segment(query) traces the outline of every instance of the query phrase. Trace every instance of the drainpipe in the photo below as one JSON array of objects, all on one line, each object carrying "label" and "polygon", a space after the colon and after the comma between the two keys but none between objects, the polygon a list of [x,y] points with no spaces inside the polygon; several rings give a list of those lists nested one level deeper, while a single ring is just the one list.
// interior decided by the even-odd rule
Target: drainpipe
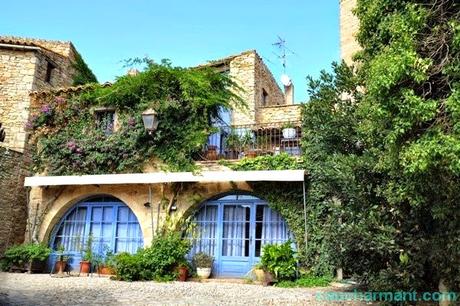
[{"label": "drainpipe", "polygon": [[303,199],[304,217],[304,232],[305,238],[304,236],[305,242],[305,249],[306,249],[308,242],[307,222],[307,217],[306,200],[306,193],[305,182],[305,178],[303,181]]},{"label": "drainpipe", "polygon": [[149,185],[149,195],[148,202],[150,203],[150,207],[151,223],[152,239],[153,239],[155,231],[154,230],[154,224],[153,211],[152,194],[151,185]]}]

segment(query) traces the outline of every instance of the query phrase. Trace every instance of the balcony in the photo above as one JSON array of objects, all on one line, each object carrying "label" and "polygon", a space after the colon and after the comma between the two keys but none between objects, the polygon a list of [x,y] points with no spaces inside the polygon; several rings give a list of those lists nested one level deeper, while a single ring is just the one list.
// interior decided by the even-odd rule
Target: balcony
[{"label": "balcony", "polygon": [[215,132],[209,136],[207,145],[203,149],[203,150],[198,156],[198,160],[206,161],[210,161],[222,159],[231,160],[237,160],[246,157],[253,157],[267,155],[276,155],[285,152],[290,155],[297,156],[301,154],[300,142],[301,136],[300,122],[277,122],[268,124],[246,125],[220,126],[215,128]]}]

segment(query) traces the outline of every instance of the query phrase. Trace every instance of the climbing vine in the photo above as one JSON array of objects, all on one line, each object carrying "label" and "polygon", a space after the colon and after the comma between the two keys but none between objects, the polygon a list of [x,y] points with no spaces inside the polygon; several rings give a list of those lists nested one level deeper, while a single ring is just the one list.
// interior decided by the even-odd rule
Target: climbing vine
[{"label": "climbing vine", "polygon": [[74,86],[79,85],[83,85],[89,83],[96,83],[98,82],[96,77],[92,71],[85,62],[82,57],[77,51],[76,53],[75,60],[72,65],[75,71],[75,73],[73,77],[73,84]]},{"label": "climbing vine", "polygon": [[[243,106],[243,102],[235,93],[235,85],[228,77],[209,68],[197,69],[188,69],[171,66],[167,61],[160,64],[149,62],[145,70],[139,74],[120,77],[113,85],[107,86],[95,84],[84,87],[80,92],[57,95],[46,95],[35,109],[27,126],[32,132],[31,143],[33,149],[34,172],[46,172],[51,175],[98,174],[108,173],[141,172],[147,164],[167,170],[194,170],[193,156],[206,144],[208,135],[213,131],[212,120],[218,117],[220,108]],[[141,115],[147,108],[154,108],[158,114],[159,122],[157,130],[151,135],[145,132]],[[115,112],[115,120],[102,123],[98,113],[102,107]]]}]

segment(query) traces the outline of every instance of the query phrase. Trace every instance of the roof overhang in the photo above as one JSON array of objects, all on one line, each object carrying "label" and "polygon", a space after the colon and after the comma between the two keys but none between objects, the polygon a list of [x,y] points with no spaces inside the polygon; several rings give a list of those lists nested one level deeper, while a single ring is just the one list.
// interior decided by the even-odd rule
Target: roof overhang
[{"label": "roof overhang", "polygon": [[72,176],[42,176],[26,177],[24,185],[28,187],[58,186],[79,185],[110,185],[133,184],[150,184],[180,182],[199,182],[203,183],[220,182],[278,181],[293,182],[304,182],[305,170],[262,170],[260,171],[204,171],[199,173],[187,172],[165,172],[147,173],[125,174],[92,175]]}]

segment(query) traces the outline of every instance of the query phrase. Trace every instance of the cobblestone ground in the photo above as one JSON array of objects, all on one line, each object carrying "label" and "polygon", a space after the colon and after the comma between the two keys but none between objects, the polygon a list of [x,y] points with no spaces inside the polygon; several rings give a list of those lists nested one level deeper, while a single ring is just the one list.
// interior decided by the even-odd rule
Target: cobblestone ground
[{"label": "cobblestone ground", "polygon": [[[127,282],[113,281],[105,277],[75,277],[55,278],[45,274],[26,274],[0,273],[0,305],[326,305],[317,301],[316,294],[329,290],[337,291],[342,289],[333,287],[316,289],[294,288],[288,289],[249,284],[210,282],[203,283],[197,282],[172,282],[168,283],[146,282]],[[357,303],[350,303],[346,305],[360,305]]]}]

